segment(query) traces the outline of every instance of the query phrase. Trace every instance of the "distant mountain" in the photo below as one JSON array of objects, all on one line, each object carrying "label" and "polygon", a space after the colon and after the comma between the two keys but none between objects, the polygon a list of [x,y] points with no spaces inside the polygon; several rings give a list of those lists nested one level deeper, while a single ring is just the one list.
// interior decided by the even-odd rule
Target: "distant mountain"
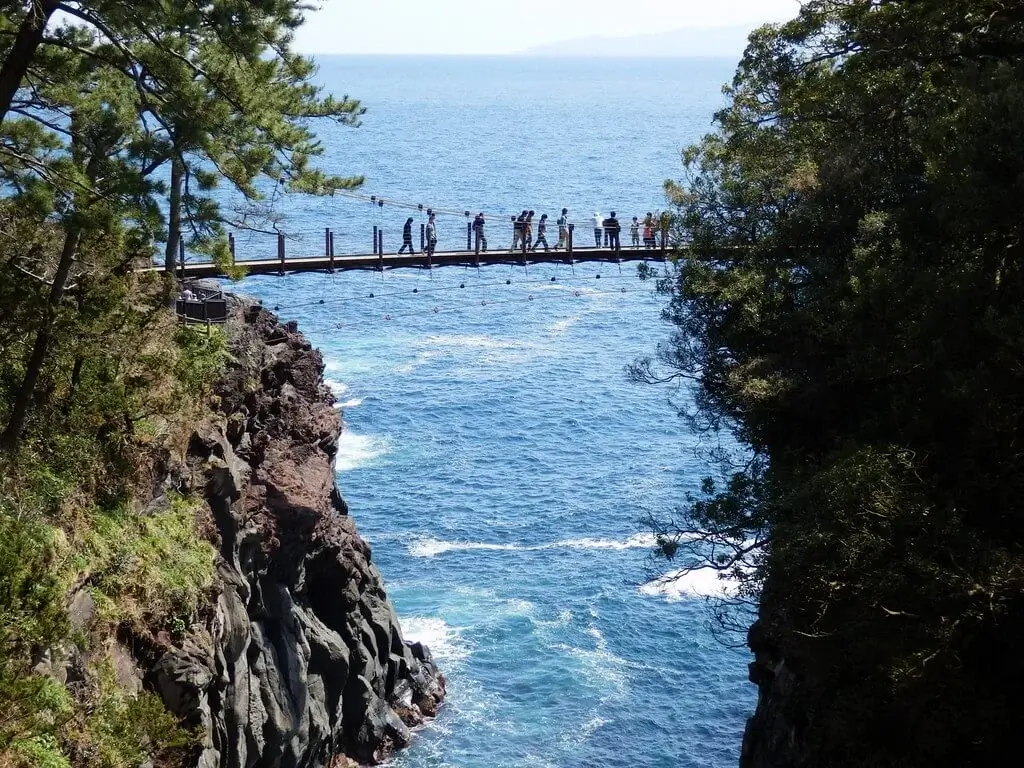
[{"label": "distant mountain", "polygon": [[664,32],[623,37],[599,36],[572,39],[538,46],[521,51],[519,55],[536,56],[651,57],[720,56],[736,57],[742,54],[748,36],[754,27],[750,25],[714,28],[687,28]]}]

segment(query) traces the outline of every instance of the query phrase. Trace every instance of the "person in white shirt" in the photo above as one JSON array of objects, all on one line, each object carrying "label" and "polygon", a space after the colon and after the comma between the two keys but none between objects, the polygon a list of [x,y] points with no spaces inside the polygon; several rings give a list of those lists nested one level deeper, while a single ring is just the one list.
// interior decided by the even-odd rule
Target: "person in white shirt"
[{"label": "person in white shirt", "polygon": [[603,219],[600,213],[595,212],[593,219],[593,225],[595,241],[595,247],[600,248],[602,244]]},{"label": "person in white shirt", "polygon": [[196,301],[197,298],[190,288],[186,287],[181,293],[180,298],[185,301]]},{"label": "person in white shirt", "polygon": [[437,242],[436,217],[435,213],[430,213],[426,227],[426,241],[428,255],[432,256],[434,254]]}]

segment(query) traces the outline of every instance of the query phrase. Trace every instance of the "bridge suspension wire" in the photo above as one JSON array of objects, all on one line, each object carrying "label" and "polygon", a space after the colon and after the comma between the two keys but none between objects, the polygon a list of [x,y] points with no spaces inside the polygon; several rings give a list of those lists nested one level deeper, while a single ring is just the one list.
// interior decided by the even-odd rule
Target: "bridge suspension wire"
[{"label": "bridge suspension wire", "polygon": [[[402,200],[397,200],[384,196],[347,190],[336,190],[331,195],[374,205],[379,211],[386,207],[425,213],[429,211],[438,215],[464,218],[471,218],[480,210],[479,206],[466,206],[460,210],[452,208]],[[500,215],[507,216],[520,214],[523,208],[503,209],[491,211],[489,215],[496,216]],[[549,217],[552,227],[564,204],[559,205],[551,204],[546,207],[555,213]],[[544,205],[535,204],[526,207],[527,210],[533,209],[538,211],[538,215],[545,212]],[[589,220],[589,213],[585,213],[586,219]],[[535,218],[534,224],[538,223]]]}]

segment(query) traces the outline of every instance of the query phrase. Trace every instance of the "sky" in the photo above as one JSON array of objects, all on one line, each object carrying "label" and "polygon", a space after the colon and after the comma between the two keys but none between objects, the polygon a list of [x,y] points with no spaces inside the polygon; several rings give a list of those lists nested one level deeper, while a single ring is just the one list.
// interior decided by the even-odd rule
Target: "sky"
[{"label": "sky", "polygon": [[296,34],[296,49],[302,53],[395,54],[444,54],[455,55],[515,53],[534,46],[595,35],[628,36],[692,27],[702,28],[747,25],[752,29],[763,23],[793,18],[799,7],[799,0],[513,0],[507,3],[502,0],[312,0],[321,8],[307,13],[307,22]]}]

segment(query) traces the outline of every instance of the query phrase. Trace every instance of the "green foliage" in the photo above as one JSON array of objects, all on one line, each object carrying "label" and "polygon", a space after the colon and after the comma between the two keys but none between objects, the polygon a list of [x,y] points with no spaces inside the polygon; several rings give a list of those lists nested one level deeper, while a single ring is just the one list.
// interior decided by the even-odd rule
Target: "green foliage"
[{"label": "green foliage", "polygon": [[58,534],[39,515],[36,509],[18,500],[0,496],[0,753],[9,748],[33,765],[60,765],[61,754],[54,744],[54,732],[72,713],[71,699],[63,685],[32,671],[33,654],[40,648],[54,647],[66,638],[68,631],[64,602],[68,584],[66,568],[61,567],[62,550]]},{"label": "green foliage", "polygon": [[155,695],[145,691],[135,695],[128,694],[118,686],[112,667],[108,661],[95,670],[94,678],[97,682],[93,706],[77,739],[76,750],[84,764],[101,768],[136,768],[151,756],[164,765],[177,763],[175,756],[180,756],[195,743],[195,736],[182,728]]},{"label": "green foliage", "polygon": [[54,736],[47,734],[34,736],[13,743],[11,751],[19,757],[24,764],[32,768],[71,768],[71,763],[63,752],[58,741]]},{"label": "green foliage", "polygon": [[[67,630],[65,615],[61,605],[67,586],[59,564],[60,554],[55,531],[39,517],[35,510],[9,500],[0,499],[0,652],[7,658],[27,653],[37,647],[46,647],[63,638]],[[6,662],[0,658],[0,667]]]},{"label": "green foliage", "polygon": [[230,359],[225,334],[219,327],[203,328],[197,326],[181,325],[175,330],[174,341],[180,351],[174,373],[176,379],[187,394],[193,397],[201,397],[208,393],[215,380],[224,370]]},{"label": "green foliage", "polygon": [[643,360],[634,368],[638,378],[693,378],[699,381],[690,419],[702,428],[729,428],[752,450],[752,464],[690,507],[683,520],[664,526],[665,541],[684,533],[741,558],[721,563],[762,593],[761,622],[776,649],[801,676],[792,706],[804,716],[797,747],[809,764],[830,766],[988,764],[1011,752],[1020,718],[1012,681],[1023,672],[1018,650],[1024,639],[1024,469],[1016,449],[1024,422],[1024,210],[1024,144],[1024,9],[991,0],[893,1],[811,0],[793,22],[756,31],[729,90],[730,104],[717,115],[718,131],[685,153],[686,178],[666,186],[675,206],[673,226],[693,243],[660,287],[671,297],[665,316],[676,328],[659,355],[664,371]]},{"label": "green foliage", "polygon": [[206,591],[212,586],[214,573],[214,552],[212,546],[197,536],[197,506],[175,497],[170,509],[141,516],[123,508],[106,511],[98,510],[92,519],[81,554],[83,570],[88,572],[101,614],[111,623],[134,622],[144,628],[180,627],[192,623]]}]

